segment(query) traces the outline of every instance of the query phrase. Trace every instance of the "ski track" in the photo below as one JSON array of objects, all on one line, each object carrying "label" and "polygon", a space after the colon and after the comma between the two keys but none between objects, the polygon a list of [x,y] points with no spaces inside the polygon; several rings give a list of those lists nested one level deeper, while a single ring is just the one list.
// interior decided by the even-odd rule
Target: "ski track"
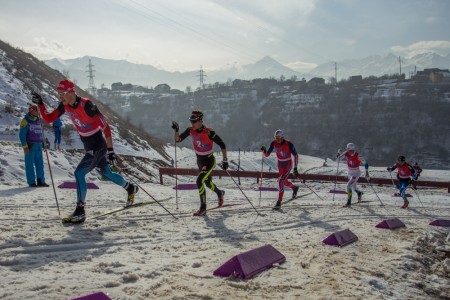
[{"label": "ski track", "polygon": [[[112,299],[234,299],[270,299],[328,298],[332,292],[332,298],[395,299],[401,298],[431,299],[437,295],[448,295],[449,280],[423,273],[418,269],[422,264],[422,257],[414,251],[414,244],[419,237],[430,232],[448,232],[448,230],[427,225],[432,219],[449,217],[450,197],[444,190],[419,191],[424,206],[413,196],[409,209],[400,210],[401,199],[389,195],[394,189],[386,187],[376,187],[385,206],[381,207],[378,198],[366,186],[364,198],[366,202],[344,209],[345,195],[336,195],[334,203],[328,191],[333,185],[315,184],[310,185],[325,201],[320,200],[313,194],[296,199],[282,207],[282,211],[272,211],[277,193],[265,192],[258,207],[259,191],[244,190],[258,212],[264,213],[264,217],[258,215],[238,189],[229,184],[220,184],[226,191],[225,203],[240,203],[240,206],[220,208],[209,212],[205,218],[193,217],[191,213],[198,208],[198,195],[196,191],[179,191],[178,205],[180,209],[176,211],[176,199],[160,202],[179,219],[175,219],[156,203],[123,211],[97,219],[93,217],[124,205],[124,191],[108,183],[99,182],[100,190],[88,190],[87,220],[84,224],[63,226],[58,217],[52,189],[27,190],[12,186],[2,187],[0,226],[0,271],[0,299],[65,299],[102,290],[108,293]],[[286,263],[277,265],[247,281],[234,278],[219,278],[212,275],[213,271],[232,256],[266,244],[271,244],[287,257]],[[333,232],[349,228],[360,238],[358,242],[342,248],[324,246],[320,241]],[[74,190],[58,190],[61,214],[72,212]],[[378,229],[374,226],[386,218],[400,218],[407,227],[396,231]],[[148,185],[144,189],[162,199],[175,194],[170,186]],[[153,200],[143,193],[139,193],[135,202]],[[208,206],[216,206],[216,201],[209,190]],[[71,283],[76,278],[82,285]]]}]

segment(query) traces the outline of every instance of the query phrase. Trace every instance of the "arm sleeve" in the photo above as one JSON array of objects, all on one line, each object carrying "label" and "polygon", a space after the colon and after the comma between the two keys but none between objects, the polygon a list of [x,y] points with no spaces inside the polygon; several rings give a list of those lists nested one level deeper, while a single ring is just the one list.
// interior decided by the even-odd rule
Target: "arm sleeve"
[{"label": "arm sleeve", "polygon": [[215,131],[210,130],[212,131],[209,131],[208,136],[211,140],[215,142],[221,149],[226,149],[225,143],[222,140],[215,132]]},{"label": "arm sleeve", "polygon": [[62,102],[61,101],[56,109],[55,109],[51,112],[47,112],[44,104],[38,106],[42,119],[48,124],[53,122],[61,116],[65,111],[64,106]]},{"label": "arm sleeve", "polygon": [[392,171],[396,169],[397,169],[397,165],[395,164],[391,167],[390,167]]},{"label": "arm sleeve", "polygon": [[181,142],[190,135],[190,131],[191,127],[188,127],[185,131],[180,134],[180,141],[178,142]]},{"label": "arm sleeve", "polygon": [[265,154],[264,152],[264,156],[267,157],[271,154],[274,148],[274,141],[272,141],[270,145],[269,146],[269,147],[266,152]]},{"label": "arm sleeve", "polygon": [[87,101],[84,108],[86,114],[90,117],[96,120],[96,121],[102,129],[105,135],[105,138],[108,138],[112,136],[111,130],[109,124],[106,119],[103,115],[98,109],[96,105],[91,102],[93,101]]},{"label": "arm sleeve", "polygon": [[28,146],[26,139],[28,130],[28,123],[26,119],[24,117],[21,122],[20,124],[19,137],[22,148],[27,148]]},{"label": "arm sleeve", "polygon": [[364,165],[366,171],[367,169],[368,171],[369,166],[367,161],[366,160],[363,156],[359,156],[359,158],[361,165]]},{"label": "arm sleeve", "polygon": [[414,176],[416,175],[416,171],[412,166],[408,165],[408,169],[411,171],[411,175],[413,178],[417,178]]},{"label": "arm sleeve", "polygon": [[294,157],[294,167],[297,167],[298,161],[298,154],[296,150],[294,145],[290,142],[289,141],[288,145],[291,152]]}]

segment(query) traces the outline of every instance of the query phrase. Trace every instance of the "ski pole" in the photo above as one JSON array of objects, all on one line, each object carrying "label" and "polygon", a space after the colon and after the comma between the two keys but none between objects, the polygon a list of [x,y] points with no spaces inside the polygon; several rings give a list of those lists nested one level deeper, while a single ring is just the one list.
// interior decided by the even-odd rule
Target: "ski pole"
[{"label": "ski pole", "polygon": [[238,184],[237,183],[228,171],[229,170],[225,170],[228,175],[233,181],[235,184],[239,189],[242,193],[246,199],[251,205],[252,207],[256,212],[259,216],[265,216],[262,214],[257,210],[249,199]]},{"label": "ski pole", "polygon": [[298,177],[296,178],[300,180],[301,180],[304,185],[312,192],[321,200],[323,201],[323,199],[309,186],[302,180]]},{"label": "ski pole", "polygon": [[259,206],[261,206],[262,191],[262,187],[263,171],[263,165],[264,153],[262,153],[261,164],[261,168],[260,185],[260,189],[259,202]]},{"label": "ski pole", "polygon": [[60,210],[56,192],[55,186],[52,173],[50,161],[47,148],[46,147],[45,138],[44,129],[42,121],[42,118],[40,113],[39,108],[37,108],[38,114],[40,120],[42,133],[43,139],[44,151],[46,154],[47,162],[49,170],[51,180],[55,198],[56,203],[58,211],[59,217],[61,218]]},{"label": "ski pole", "polygon": [[415,193],[423,208],[425,208],[416,190],[416,188],[415,190],[412,186],[411,188]]},{"label": "ski pole", "polygon": [[380,198],[376,192],[374,188],[370,182],[369,178],[367,176],[366,179],[369,185],[370,186],[377,197],[381,204],[381,206],[385,207],[384,206],[384,205]]},{"label": "ski pole", "polygon": [[128,173],[123,169],[116,166],[116,167],[119,171],[123,173],[135,184],[145,193],[158,204],[173,217],[176,219],[178,219],[177,217],[173,215],[170,211],[157,200],[140,185],[132,178],[131,174]]},{"label": "ski pole", "polygon": [[337,178],[339,170],[339,166],[340,160],[338,157],[337,169],[335,178],[334,191],[333,196],[333,200],[334,202],[336,192]]},{"label": "ski pole", "polygon": [[176,185],[175,183],[176,199],[176,210],[178,210],[178,185],[177,167],[177,144],[176,137],[174,138],[175,142],[175,164],[174,162],[175,170],[175,177]]},{"label": "ski pole", "polygon": [[392,176],[391,172],[389,172],[390,177],[393,185],[394,185],[395,188],[396,186]]}]

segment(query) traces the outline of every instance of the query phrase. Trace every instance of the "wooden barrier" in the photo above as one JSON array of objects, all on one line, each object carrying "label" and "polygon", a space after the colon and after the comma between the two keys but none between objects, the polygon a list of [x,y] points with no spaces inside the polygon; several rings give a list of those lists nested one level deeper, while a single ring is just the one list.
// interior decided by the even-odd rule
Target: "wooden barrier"
[{"label": "wooden barrier", "polygon": [[[300,174],[298,179],[306,181],[324,181],[333,182],[336,180],[339,182],[348,182],[348,176],[323,175],[317,174]],[[164,168],[159,168],[160,184],[163,184],[163,175],[171,175],[198,176],[199,172],[197,169],[179,168]],[[229,170],[228,172],[224,170],[212,170],[212,176],[218,176],[229,177],[228,173],[233,177],[260,178],[261,176],[261,172],[255,171],[237,171]],[[420,180],[415,182],[416,186],[447,188],[450,194],[450,182],[424,181]],[[385,178],[375,178],[371,177],[370,182],[374,184],[392,185],[392,180]],[[279,176],[277,172],[262,172],[262,178],[278,178]],[[363,183],[367,183],[367,181],[364,177],[360,177],[358,182]],[[294,175],[290,174],[289,178],[295,179]],[[393,181],[397,184],[398,180]]]}]

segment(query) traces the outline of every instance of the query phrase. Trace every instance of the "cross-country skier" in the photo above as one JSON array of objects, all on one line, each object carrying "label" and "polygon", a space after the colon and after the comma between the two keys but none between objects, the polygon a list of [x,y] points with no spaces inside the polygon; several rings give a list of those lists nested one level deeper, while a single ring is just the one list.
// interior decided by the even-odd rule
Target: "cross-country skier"
[{"label": "cross-country skier", "polygon": [[[299,175],[297,167],[298,163],[298,154],[292,142],[289,140],[284,139],[284,134],[282,129],[275,130],[274,139],[267,150],[265,146],[260,147],[266,158],[275,150],[278,161],[278,171],[279,175],[278,182],[278,191],[279,189],[278,199],[273,209],[280,209],[284,193],[284,187],[285,185],[293,190],[292,199],[296,197],[299,187],[291,183],[288,178],[293,166],[293,173],[295,177],[298,177]],[[292,163],[292,157],[290,156],[294,156],[294,163]]]},{"label": "cross-country skier", "polygon": [[417,178],[417,174],[414,168],[410,164],[406,162],[406,159],[404,155],[400,155],[397,162],[392,167],[388,167],[387,170],[391,172],[397,169],[397,177],[399,181],[399,188],[400,196],[403,198],[404,202],[401,208],[407,208],[409,204],[406,194],[406,190],[410,183],[413,183]]},{"label": "cross-country skier", "polygon": [[221,190],[213,183],[211,173],[216,165],[216,160],[213,151],[213,143],[216,143],[221,149],[223,157],[221,166],[225,171],[228,167],[227,152],[225,144],[212,128],[208,127],[203,124],[203,113],[198,110],[193,110],[189,119],[192,125],[179,135],[179,126],[177,122],[172,121],[172,128],[175,132],[175,138],[176,142],[180,142],[189,136],[191,136],[194,148],[197,158],[197,164],[200,172],[196,181],[200,198],[200,209],[192,215],[197,216],[202,216],[206,215],[206,210],[207,206],[206,201],[206,196],[205,185],[210,189],[217,194],[219,207],[223,205],[225,191]]},{"label": "cross-country skier", "polygon": [[365,176],[369,181],[369,175],[368,170],[369,166],[367,162],[363,156],[356,152],[354,143],[348,143],[345,151],[342,154],[339,149],[337,156],[338,162],[342,159],[346,159],[348,168],[348,176],[349,180],[347,184],[347,192],[348,198],[345,207],[350,207],[352,198],[353,190],[357,193],[358,197],[358,202],[361,202],[363,193],[358,189],[357,184],[358,180],[361,176],[360,165],[364,165],[365,169]]},{"label": "cross-country skier", "polygon": [[[68,114],[80,136],[84,146],[86,153],[74,172],[77,188],[77,204],[74,213],[68,217],[63,219],[64,222],[73,223],[80,223],[84,222],[86,217],[85,210],[87,187],[85,175],[95,168],[105,177],[124,188],[128,192],[127,201],[127,205],[131,205],[138,190],[137,186],[127,181],[119,174],[112,171],[108,163],[114,166],[117,161],[114,151],[110,126],[95,104],[89,98],[82,98],[75,93],[74,83],[68,80],[62,80],[57,87],[60,100],[58,107],[51,112],[47,112],[41,96],[36,93],[32,93],[32,101],[38,105],[42,118],[48,123],[54,122],[65,113]],[[105,156],[108,155],[108,161]]]},{"label": "cross-country skier", "polygon": [[43,136],[41,120],[38,113],[37,106],[33,104],[29,104],[28,112],[22,120],[20,124],[19,136],[21,145],[23,149],[25,157],[25,170],[27,182],[30,187],[48,187],[49,185],[45,182],[43,158],[42,151],[43,153]]}]

